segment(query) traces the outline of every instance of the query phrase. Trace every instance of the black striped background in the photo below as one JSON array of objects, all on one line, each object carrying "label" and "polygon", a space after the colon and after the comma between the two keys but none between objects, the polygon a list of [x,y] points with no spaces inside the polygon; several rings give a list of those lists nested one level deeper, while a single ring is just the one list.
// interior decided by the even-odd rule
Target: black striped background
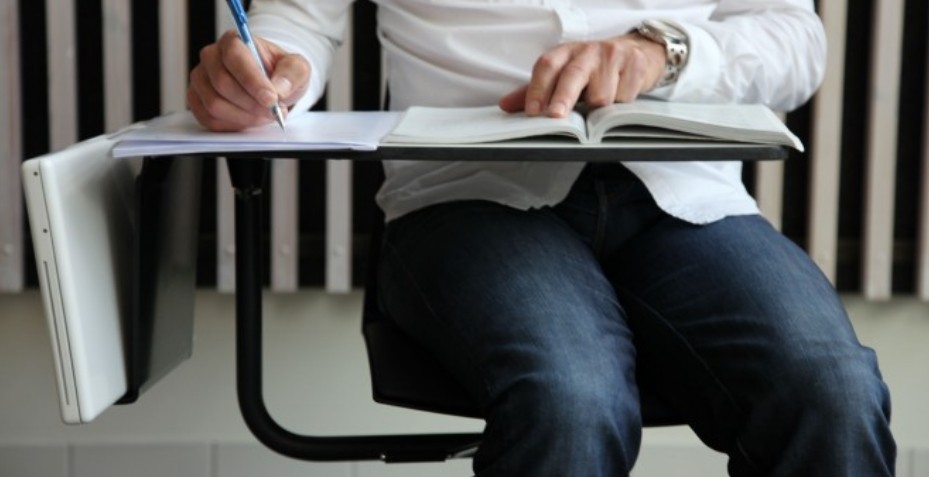
[{"label": "black striped background", "polygon": [[[929,4],[924,0],[906,0],[902,81],[899,116],[900,121],[894,226],[894,292],[912,293],[914,285],[918,203],[926,99]],[[879,0],[849,0],[844,101],[837,286],[844,291],[858,291],[860,284],[864,167],[873,10]],[[45,12],[57,3],[45,0],[18,0],[20,12],[23,106],[23,149],[26,159],[49,151],[49,105],[47,98],[48,70],[44,60],[46,48]],[[104,132],[101,0],[76,0],[78,124],[77,133],[82,140]],[[160,102],[159,79],[158,3],[150,0],[132,0],[133,63],[133,119],[142,120],[158,115]],[[300,283],[304,286],[321,285],[324,274],[324,164],[304,162],[300,170]],[[374,8],[369,2],[359,2],[356,7],[353,101],[356,109],[377,109],[380,105],[379,89],[380,65],[374,29]],[[797,154],[786,163],[782,230],[803,247],[807,236],[809,164],[806,157]],[[355,164],[356,283],[362,274],[373,193],[377,180],[376,164]],[[205,173],[201,250],[198,282],[202,286],[213,286],[216,274],[215,166],[210,165]],[[188,0],[189,59],[195,62],[200,48],[215,39],[215,15],[227,12],[217,12],[213,0]],[[787,124],[810,146],[810,109],[808,105],[789,115]],[[36,284],[32,260],[27,260],[27,283]],[[746,183],[751,185],[755,174],[751,164],[745,170]]]}]

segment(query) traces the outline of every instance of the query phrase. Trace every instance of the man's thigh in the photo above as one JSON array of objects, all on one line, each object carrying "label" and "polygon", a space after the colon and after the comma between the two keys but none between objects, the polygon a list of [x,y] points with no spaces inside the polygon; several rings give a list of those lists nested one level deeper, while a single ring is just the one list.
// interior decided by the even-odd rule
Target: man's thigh
[{"label": "man's thigh", "polygon": [[804,373],[811,379],[825,371],[814,367],[849,358],[859,360],[869,353],[859,343],[834,288],[804,252],[759,216],[735,216],[707,225],[692,225],[668,218],[626,244],[607,264],[608,275],[612,277],[635,334],[642,377],[684,411],[707,443],[724,451],[731,450],[732,440],[754,404],[786,389],[789,380]]},{"label": "man's thigh", "polygon": [[484,402],[525,375],[541,372],[571,376],[600,376],[596,385],[617,386],[616,393],[624,392],[620,386],[634,386],[634,353],[630,334],[612,287],[585,243],[548,210],[520,211],[489,202],[471,201],[433,206],[391,223],[386,234],[379,280],[382,305],[406,332],[428,347]]}]

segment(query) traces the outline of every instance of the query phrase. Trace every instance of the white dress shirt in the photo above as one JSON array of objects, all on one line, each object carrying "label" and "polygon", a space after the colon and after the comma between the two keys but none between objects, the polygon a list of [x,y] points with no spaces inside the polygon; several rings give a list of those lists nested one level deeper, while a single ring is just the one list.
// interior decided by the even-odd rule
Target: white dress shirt
[{"label": "white dress shirt", "polygon": [[[651,92],[650,96],[672,101],[762,103],[783,112],[805,103],[820,84],[825,66],[825,35],[811,0],[378,0],[378,33],[386,55],[392,109],[402,110],[412,105],[463,106],[496,104],[501,96],[528,82],[533,64],[541,54],[559,43],[602,39],[626,33],[645,19],[673,19],[687,31],[690,43],[690,60],[676,83]],[[581,162],[469,162],[465,155],[460,162],[385,161],[386,180],[376,198],[389,220],[428,205],[452,200],[485,199],[524,209],[556,204],[565,197],[585,164]],[[692,162],[626,162],[626,166],[642,180],[660,207],[671,215],[693,223],[708,223],[730,215],[753,214],[759,210],[741,182],[740,162]],[[303,111],[321,96],[335,49],[340,44],[348,17],[350,0],[254,0],[250,14],[253,33],[307,57],[313,70],[309,91],[294,108]]]}]

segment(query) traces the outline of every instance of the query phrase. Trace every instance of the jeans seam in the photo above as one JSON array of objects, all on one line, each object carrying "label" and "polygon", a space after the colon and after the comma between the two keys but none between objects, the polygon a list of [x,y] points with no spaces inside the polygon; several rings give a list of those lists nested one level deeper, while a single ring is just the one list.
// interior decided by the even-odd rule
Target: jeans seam
[{"label": "jeans seam", "polygon": [[[739,406],[729,390],[707,364],[703,358],[695,351],[688,340],[677,330],[675,326],[660,313],[652,307],[644,300],[639,297],[628,289],[618,285],[614,285],[618,291],[621,291],[624,296],[636,301],[640,306],[646,309],[685,346],[687,351],[692,357],[707,373],[712,379],[716,387],[724,393],[726,400],[733,409],[741,415],[747,415],[746,411]],[[753,469],[760,471],[759,467],[744,448],[738,435],[733,436],[734,450],[738,452]]]},{"label": "jeans seam", "polygon": [[739,436],[734,437],[735,448],[744,459],[747,464],[756,472],[762,472],[758,465],[754,461],[745,449]]},{"label": "jeans seam", "polygon": [[604,190],[604,183],[598,180],[594,180],[594,187],[597,200],[597,216],[595,220],[595,228],[591,242],[592,249],[599,262],[603,258],[606,235],[606,225],[608,221],[609,209],[609,201]]}]

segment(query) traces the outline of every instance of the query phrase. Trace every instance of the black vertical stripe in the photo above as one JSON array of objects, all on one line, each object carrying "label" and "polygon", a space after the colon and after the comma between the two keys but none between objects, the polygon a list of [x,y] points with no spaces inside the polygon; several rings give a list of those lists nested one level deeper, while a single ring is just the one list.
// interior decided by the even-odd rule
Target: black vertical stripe
[{"label": "black vertical stripe", "polygon": [[160,114],[160,80],[159,13],[158,2],[149,0],[132,0],[132,46],[133,98],[133,119],[137,121],[151,118]]},{"label": "black vertical stripe", "polygon": [[[782,232],[802,247],[806,247],[808,238],[809,192],[807,185],[809,178],[809,168],[808,153],[800,153],[791,149],[789,157],[784,165],[784,182],[782,212]],[[806,144],[806,151],[810,151],[812,147],[811,134],[811,102],[804,105],[787,115],[786,125]]]},{"label": "black vertical stripe", "polygon": [[215,6],[215,2],[202,0],[190,0],[188,3],[188,37],[189,41],[188,58],[188,69],[192,69],[199,61],[199,50],[208,45],[214,41],[217,35],[216,28],[216,14],[225,12],[217,12]]},{"label": "black vertical stripe", "polygon": [[[925,126],[923,122],[926,99],[926,65],[929,23],[929,4],[924,0],[908,0],[905,5],[900,89],[898,120],[898,148],[894,195],[895,204],[894,225],[893,287],[895,292],[908,293],[915,291],[917,239],[918,239],[921,167]],[[929,187],[928,183],[921,187]]]},{"label": "black vertical stripe", "polygon": [[[199,244],[198,273],[197,280],[198,286],[215,286],[216,282],[217,254],[217,243],[216,196],[217,192],[216,177],[217,160],[205,160],[203,170],[200,221],[201,234]],[[199,51],[205,46],[213,42],[216,37],[216,15],[224,12],[217,11],[215,2],[204,0],[189,0],[187,5],[188,61],[188,70],[192,69],[199,61]]]},{"label": "black vertical stripe", "polygon": [[[50,120],[48,94],[47,30],[45,20],[45,2],[38,0],[19,0],[18,8],[20,17],[18,26],[20,37],[19,45],[22,124],[22,148],[23,158],[28,159],[48,152],[50,139],[48,125]],[[27,287],[37,287],[38,277],[33,257],[34,253],[32,246],[30,230],[27,222],[27,214],[23,213],[24,246],[24,280]]]},{"label": "black vertical stripe", "polygon": [[376,16],[377,8],[375,4],[369,0],[357,0],[353,6],[353,42],[355,51],[352,57],[353,74],[352,95],[353,108],[357,110],[379,110],[383,107],[380,95],[381,76],[380,57],[380,46],[376,34]]},{"label": "black vertical stripe", "polygon": [[77,59],[76,63],[77,73],[77,96],[78,136],[80,141],[103,133],[105,121],[103,58],[103,14],[101,0],[75,0],[76,42]]},{"label": "black vertical stripe", "polygon": [[[859,291],[863,234],[863,194],[871,70],[874,0],[853,1],[848,11],[844,85],[841,150],[842,160],[840,172],[838,286],[841,291]],[[900,102],[895,200],[894,235],[895,241],[894,292],[907,294],[914,289],[914,264],[918,222],[918,193],[928,184],[920,184],[925,128],[927,49],[929,38],[929,4],[923,0],[906,0]],[[45,0],[18,0],[19,14],[22,102],[22,140],[24,157],[32,157],[49,152],[49,79],[46,9],[56,5]],[[103,132],[105,103],[102,0],[68,0],[75,2],[76,25],[78,136],[83,139]],[[133,120],[147,119],[160,114],[160,77],[159,14],[158,1],[132,0],[132,26]],[[300,282],[302,286],[323,284],[324,276],[325,166],[321,163],[304,162],[300,174]],[[358,0],[354,6],[352,102],[356,110],[376,110],[383,106],[380,89],[380,47],[375,35],[376,6],[368,0]],[[793,155],[785,166],[783,221],[785,235],[803,246],[808,232],[809,168],[808,157]],[[209,162],[205,171],[200,276],[200,286],[215,286],[215,168]],[[354,166],[354,233],[359,245],[365,242],[374,206],[373,195],[379,183],[380,165],[359,163]],[[209,0],[188,0],[188,48],[190,68],[197,63],[200,49],[214,40],[216,16],[228,13]],[[811,147],[809,106],[788,115],[788,125]],[[745,167],[746,183],[751,187],[756,173],[751,163]],[[32,261],[27,260],[27,284],[36,285]],[[357,248],[354,264],[363,266],[365,248]],[[314,109],[325,109],[325,96]]]},{"label": "black vertical stripe", "polygon": [[842,128],[839,211],[839,255],[837,265],[837,286],[844,290],[859,290],[861,285],[861,267],[864,190],[863,172],[865,152],[867,148],[867,121],[869,110],[868,104],[870,81],[869,59],[872,53],[872,20],[876,2],[872,0],[861,0],[854,9],[849,9],[846,37],[846,49],[844,61],[844,88]]},{"label": "black vertical stripe", "polygon": [[19,0],[19,32],[21,36],[19,43],[19,51],[21,67],[20,85],[22,89],[22,142],[24,159],[47,153],[49,149],[49,133],[48,126],[50,121],[48,95],[48,67],[47,54],[48,48],[45,18],[46,13],[45,2],[40,0]]},{"label": "black vertical stripe", "polygon": [[[353,7],[353,44],[355,49],[352,58],[352,98],[353,108],[357,110],[378,110],[386,106],[381,95],[381,76],[380,46],[376,33],[376,21],[377,7],[371,0],[357,0]],[[373,198],[383,178],[383,171],[380,163],[357,162],[353,167],[353,189],[352,193],[354,208],[352,227],[355,239],[354,256],[352,274],[355,286],[362,286],[365,276],[366,262],[370,245],[368,239],[376,221],[382,220]]]}]

